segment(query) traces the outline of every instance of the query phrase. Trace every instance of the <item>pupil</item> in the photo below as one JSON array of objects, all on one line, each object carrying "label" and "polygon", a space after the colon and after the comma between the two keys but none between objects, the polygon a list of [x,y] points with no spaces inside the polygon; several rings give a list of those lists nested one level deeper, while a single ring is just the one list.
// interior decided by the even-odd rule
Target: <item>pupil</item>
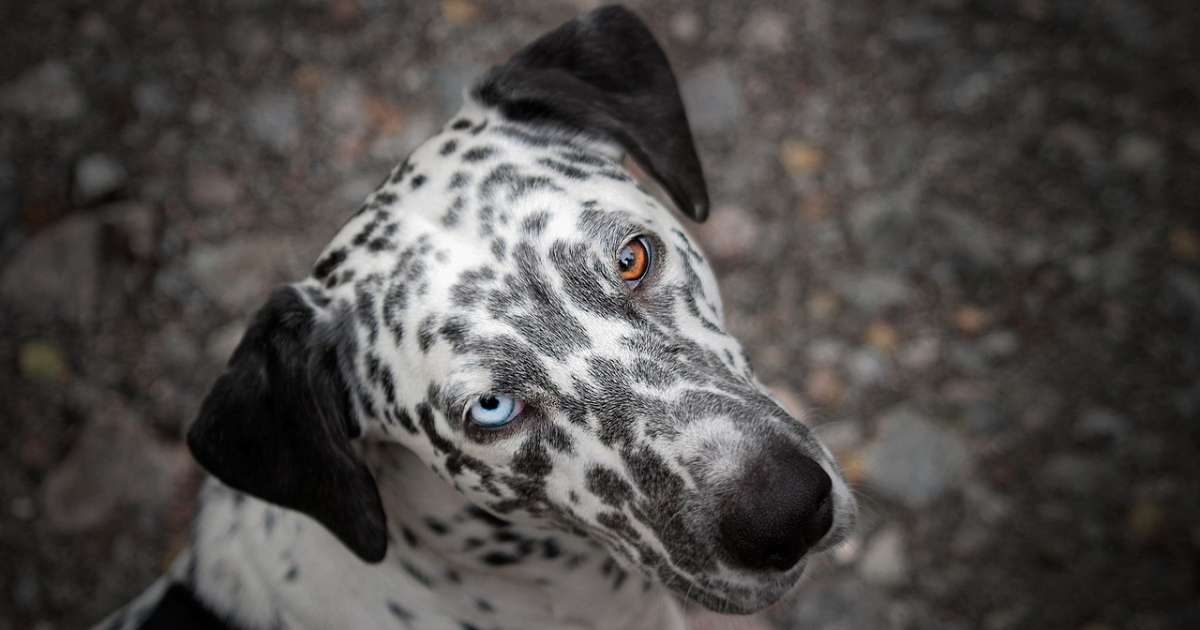
[{"label": "pupil", "polygon": [[493,396],[485,396],[480,398],[480,403],[481,407],[487,410],[492,410],[498,407],[499,401]]},{"label": "pupil", "polygon": [[625,247],[620,253],[618,261],[620,267],[622,271],[626,271],[633,266],[636,257],[631,248]]}]

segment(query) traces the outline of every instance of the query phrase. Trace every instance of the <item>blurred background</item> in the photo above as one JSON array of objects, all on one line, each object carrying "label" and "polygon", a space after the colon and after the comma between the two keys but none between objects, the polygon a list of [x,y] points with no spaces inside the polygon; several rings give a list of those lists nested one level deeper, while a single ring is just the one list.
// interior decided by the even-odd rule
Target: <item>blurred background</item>
[{"label": "blurred background", "polygon": [[[696,227],[720,277],[730,328],[744,341],[762,379],[789,405],[806,407],[860,491],[864,515],[857,537],[823,562],[797,595],[741,626],[709,617],[706,627],[1153,630],[1200,627],[1200,8],[1188,0],[825,0],[736,2],[631,1],[659,36],[680,77],[715,206],[708,224]],[[465,84],[538,34],[595,5],[591,2],[495,3],[473,0],[409,3],[380,0],[7,2],[0,4],[0,402],[0,629],[84,627],[139,592],[162,570],[185,536],[200,475],[180,443],[180,434],[270,286],[304,276],[322,246],[386,172],[454,112]]]}]

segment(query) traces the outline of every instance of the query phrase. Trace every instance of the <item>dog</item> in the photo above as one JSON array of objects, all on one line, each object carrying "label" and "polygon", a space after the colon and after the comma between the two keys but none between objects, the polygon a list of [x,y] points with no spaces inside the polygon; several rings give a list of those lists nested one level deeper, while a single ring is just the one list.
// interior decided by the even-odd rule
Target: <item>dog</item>
[{"label": "dog", "polygon": [[162,579],[100,626],[109,629],[205,628],[506,629],[556,628],[669,629],[685,626],[678,597],[724,613],[751,613],[772,604],[797,583],[811,555],[841,542],[853,526],[856,506],[832,454],[758,382],[738,341],[726,333],[717,285],[707,261],[675,215],[702,222],[710,209],[706,185],[673,71],[648,27],[624,8],[606,6],[543,35],[472,86],[463,109],[387,177],[321,253],[309,277],[274,291],[259,310],[187,432],[187,444],[208,474],[189,543]]}]

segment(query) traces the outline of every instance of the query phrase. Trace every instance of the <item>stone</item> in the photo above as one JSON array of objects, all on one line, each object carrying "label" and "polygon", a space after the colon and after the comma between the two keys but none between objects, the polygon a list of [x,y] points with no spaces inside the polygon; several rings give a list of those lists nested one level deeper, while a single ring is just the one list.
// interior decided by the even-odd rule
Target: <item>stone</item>
[{"label": "stone", "polygon": [[897,356],[900,365],[910,369],[923,370],[932,367],[939,359],[941,355],[941,341],[938,337],[931,335],[924,335],[916,338],[911,342],[902,347]]},{"label": "stone", "polygon": [[21,344],[19,351],[19,362],[20,372],[23,377],[32,381],[49,382],[63,382],[68,379],[70,371],[60,348],[54,343],[43,340],[31,340]]},{"label": "stone", "polygon": [[1116,159],[1119,165],[1130,171],[1142,173],[1149,173],[1160,169],[1164,162],[1163,148],[1158,141],[1146,135],[1135,133],[1129,133],[1120,137],[1116,149]]},{"label": "stone", "polygon": [[717,259],[729,261],[749,258],[757,248],[762,237],[761,224],[753,215],[741,207],[725,205],[714,209],[709,219],[697,227],[697,232],[702,241],[703,249]]},{"label": "stone", "polygon": [[0,110],[11,112],[34,118],[62,122],[76,119],[83,114],[87,106],[84,94],[78,86],[72,69],[65,62],[50,60],[25,72],[12,82],[0,88]]},{"label": "stone", "polygon": [[860,387],[880,384],[886,380],[888,375],[888,365],[882,354],[878,351],[869,347],[864,347],[856,350],[850,354],[846,363],[847,370],[853,383]]},{"label": "stone", "polygon": [[288,239],[273,235],[243,237],[227,242],[202,246],[193,251],[184,262],[187,270],[201,290],[211,299],[230,313],[241,314],[251,313],[263,303],[274,286],[307,274],[307,264],[301,261],[295,247]]},{"label": "stone", "polygon": [[811,371],[805,382],[805,391],[808,398],[819,405],[828,406],[838,406],[844,400],[846,385],[835,370],[828,368],[818,368]]},{"label": "stone", "polygon": [[781,164],[790,175],[797,177],[808,175],[817,171],[824,165],[825,155],[820,149],[797,139],[786,139],[780,145],[779,155]]},{"label": "stone", "polygon": [[872,537],[866,547],[858,564],[858,572],[867,582],[881,586],[894,587],[903,585],[908,579],[909,571],[903,532],[897,527],[888,527]]},{"label": "stone", "polygon": [[286,155],[295,149],[300,139],[300,106],[296,95],[286,91],[264,91],[252,97],[248,106],[242,113],[241,118],[243,125],[251,137],[278,154]]},{"label": "stone", "polygon": [[82,205],[87,205],[100,200],[121,190],[128,184],[128,174],[123,165],[111,156],[101,153],[86,156],[80,160],[75,169],[74,188],[76,201]]},{"label": "stone", "polygon": [[685,42],[690,42],[695,40],[699,34],[701,27],[701,22],[700,18],[694,11],[685,9],[674,14],[670,19],[668,27],[670,32],[675,38]]},{"label": "stone", "polygon": [[885,495],[913,509],[920,509],[928,506],[959,485],[970,467],[969,453],[964,440],[959,434],[942,428],[910,408],[901,406],[886,412],[880,420],[877,436],[864,452],[864,480]]},{"label": "stone", "polygon": [[705,610],[698,609],[689,613],[687,617],[687,627],[691,630],[728,630],[732,628],[739,630],[772,630],[772,625],[759,615],[739,616],[724,615]]},{"label": "stone", "polygon": [[97,215],[89,213],[76,213],[50,227],[24,243],[0,271],[0,297],[17,312],[43,322],[62,321],[83,327],[94,320],[99,278],[98,262],[100,225]]},{"label": "stone", "polygon": [[785,52],[791,40],[789,16],[769,8],[761,8],[755,10],[748,19],[741,32],[741,38],[749,47],[773,53]]},{"label": "stone", "polygon": [[197,165],[189,168],[187,178],[187,197],[193,203],[203,208],[216,210],[223,209],[227,210],[238,202],[241,196],[240,189],[233,179],[217,167],[209,165]]},{"label": "stone", "polygon": [[735,129],[744,108],[741,90],[730,63],[721,58],[710,62],[685,75],[681,87],[681,91],[692,129],[698,133],[719,133]]},{"label": "stone", "polygon": [[889,599],[879,587],[851,574],[845,574],[821,580],[812,580],[796,591],[794,599],[772,608],[777,627],[829,630],[855,630],[896,627],[890,623],[888,613]]},{"label": "stone", "polygon": [[914,291],[908,282],[900,276],[885,272],[867,272],[861,273],[839,272],[832,275],[833,288],[848,302],[867,314],[877,314],[886,309],[902,305],[913,299]]},{"label": "stone", "polygon": [[117,513],[122,507],[133,506],[148,513],[159,514],[179,490],[182,481],[193,467],[184,446],[168,446],[157,442],[138,415],[116,396],[98,391],[88,391],[78,402],[91,416],[74,445],[62,461],[47,477],[40,490],[45,521],[53,531],[64,533],[81,533],[118,518],[127,519],[126,515]]},{"label": "stone", "polygon": [[954,323],[959,330],[969,335],[976,335],[982,332],[988,325],[991,319],[990,314],[982,308],[972,305],[965,305],[960,307],[955,311],[954,318]]},{"label": "stone", "polygon": [[176,111],[179,105],[177,97],[173,92],[169,84],[162,81],[148,81],[138,84],[133,88],[132,99],[135,108],[141,116],[149,118],[168,116]]},{"label": "stone", "polygon": [[1077,422],[1074,431],[1076,437],[1086,441],[1097,440],[1117,442],[1129,436],[1132,431],[1132,424],[1129,419],[1113,410],[1102,407],[1093,407],[1085,410]]},{"label": "stone", "polygon": [[894,353],[899,345],[899,335],[895,327],[883,320],[876,320],[870,323],[864,334],[864,339],[869,345],[880,353],[889,354]]}]

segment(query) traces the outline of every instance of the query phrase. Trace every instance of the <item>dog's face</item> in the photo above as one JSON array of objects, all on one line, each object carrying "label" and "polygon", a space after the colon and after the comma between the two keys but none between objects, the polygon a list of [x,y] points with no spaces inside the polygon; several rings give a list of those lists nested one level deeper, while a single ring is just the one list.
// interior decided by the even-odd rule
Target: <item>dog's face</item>
[{"label": "dog's face", "polygon": [[[707,205],[703,179],[667,62],[641,23],[621,9],[603,9],[554,31],[484,78],[460,114],[394,171],[323,252],[310,279],[276,292],[251,327],[188,437],[200,461],[227,484],[315,516],[365,560],[379,560],[386,550],[385,517],[371,475],[356,458],[353,438],[404,444],[474,504],[508,520],[590,536],[629,566],[714,609],[748,612],[772,603],[799,579],[806,553],[840,541],[853,521],[854,504],[828,450],[773,401],[754,377],[738,342],[725,332],[716,284],[706,260],[672,213],[673,208],[703,220]],[[268,438],[275,448],[266,456],[254,446]],[[293,436],[280,446],[274,430]]]}]

